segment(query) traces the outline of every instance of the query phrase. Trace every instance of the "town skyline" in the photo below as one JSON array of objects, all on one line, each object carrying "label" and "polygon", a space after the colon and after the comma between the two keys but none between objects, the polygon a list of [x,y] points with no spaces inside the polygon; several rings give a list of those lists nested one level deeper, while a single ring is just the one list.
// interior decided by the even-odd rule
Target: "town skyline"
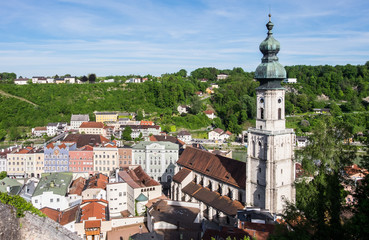
[{"label": "town skyline", "polygon": [[69,74],[79,76],[95,72],[98,76],[135,74],[140,75],[152,74],[156,76],[185,69],[189,72],[201,67],[215,67],[219,69],[231,69],[235,67],[241,67],[247,71],[253,71],[262,57],[258,49],[260,41],[266,37],[265,24],[267,20],[270,6],[274,25],[273,30],[281,44],[280,62],[284,65],[326,65],[365,64],[369,51],[364,49],[369,33],[368,18],[369,3],[361,0],[353,2],[345,1],[312,1],[301,3],[293,1],[188,1],[184,2],[158,1],[123,2],[110,0],[102,2],[98,1],[71,0],[55,1],[37,1],[37,5],[33,2],[18,0],[0,3],[1,15],[0,27],[2,34],[0,45],[2,71],[13,72],[19,76],[28,77],[41,75]]}]

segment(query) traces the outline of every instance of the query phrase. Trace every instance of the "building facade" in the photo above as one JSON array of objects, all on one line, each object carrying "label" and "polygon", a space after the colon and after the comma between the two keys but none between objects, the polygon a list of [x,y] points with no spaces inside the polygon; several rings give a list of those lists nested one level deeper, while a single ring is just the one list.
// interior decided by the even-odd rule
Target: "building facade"
[{"label": "building facade", "polygon": [[44,171],[47,172],[68,172],[69,170],[69,151],[77,149],[76,148],[76,144],[74,143],[67,143],[53,142],[44,147]]},{"label": "building facade", "polygon": [[263,54],[262,62],[257,68],[255,72],[255,78],[260,82],[260,86],[256,89],[257,101],[257,107],[256,128],[249,128],[248,133],[248,158],[246,170],[246,202],[248,206],[253,206],[267,209],[272,213],[282,213],[285,201],[286,200],[294,202],[295,198],[295,193],[293,185],[295,178],[295,171],[293,157],[293,144],[295,137],[293,129],[286,129],[285,124],[285,90],[281,85],[281,81],[286,78],[286,72],[284,68],[278,61],[278,57],[276,56],[280,49],[280,45],[278,41],[274,39],[272,31],[273,27],[273,23],[269,20],[267,24],[268,33],[267,37],[260,45],[260,50]]},{"label": "building facade", "polygon": [[73,172],[86,173],[92,174],[94,170],[94,163],[93,159],[94,155],[93,151],[93,147],[87,145],[83,147],[78,149],[72,150],[69,151],[69,171]]},{"label": "building facade", "polygon": [[178,154],[179,148],[178,144],[176,144],[169,142],[150,142],[144,141],[132,147],[133,165],[139,165],[143,168],[146,173],[154,179],[160,182],[169,182],[173,179],[175,167],[175,163],[177,162],[178,158]]},{"label": "building facade", "polygon": [[95,116],[96,122],[103,122],[101,123],[108,122],[116,122],[118,118],[118,113],[116,112],[94,112]]},{"label": "building facade", "polygon": [[118,149],[116,146],[108,147],[100,146],[98,147],[94,147],[94,171],[106,174],[109,174],[110,172],[115,170],[119,165]]},{"label": "building facade", "polygon": [[71,129],[78,130],[82,123],[85,122],[89,122],[90,118],[89,120],[89,115],[87,114],[72,114],[70,123]]},{"label": "building facade", "polygon": [[120,147],[122,148],[118,148],[119,163],[119,167],[126,167],[132,165],[132,148],[130,147]]}]

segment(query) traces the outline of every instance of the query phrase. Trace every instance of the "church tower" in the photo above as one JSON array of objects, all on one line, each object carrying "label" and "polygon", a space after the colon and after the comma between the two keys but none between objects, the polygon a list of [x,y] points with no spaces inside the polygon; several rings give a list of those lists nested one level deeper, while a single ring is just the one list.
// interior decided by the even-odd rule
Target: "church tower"
[{"label": "church tower", "polygon": [[256,89],[257,101],[257,106],[256,127],[248,129],[248,157],[246,167],[246,205],[268,209],[272,213],[282,213],[285,200],[295,202],[295,191],[294,186],[295,174],[293,145],[295,136],[293,129],[286,129],[285,124],[285,90],[281,85],[281,81],[286,78],[286,72],[284,68],[278,61],[277,53],[280,51],[280,43],[274,39],[272,31],[274,25],[271,21],[271,16],[269,13],[269,21],[266,25],[268,31],[266,39],[261,43],[259,48],[263,55],[261,63],[257,68],[255,72],[255,78],[260,82],[260,86]]}]

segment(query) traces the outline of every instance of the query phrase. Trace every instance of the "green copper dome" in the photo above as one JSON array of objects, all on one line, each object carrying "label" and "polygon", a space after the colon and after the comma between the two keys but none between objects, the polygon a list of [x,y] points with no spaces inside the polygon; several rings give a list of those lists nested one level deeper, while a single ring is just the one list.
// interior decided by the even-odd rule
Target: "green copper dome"
[{"label": "green copper dome", "polygon": [[268,31],[268,35],[266,39],[260,44],[259,49],[263,53],[262,62],[257,68],[255,72],[255,79],[261,80],[261,84],[265,84],[268,81],[278,80],[280,81],[286,78],[286,72],[284,68],[278,61],[277,53],[279,52],[280,48],[280,44],[273,36],[272,30],[274,25],[270,20],[271,15],[269,13],[269,21],[266,25]]}]

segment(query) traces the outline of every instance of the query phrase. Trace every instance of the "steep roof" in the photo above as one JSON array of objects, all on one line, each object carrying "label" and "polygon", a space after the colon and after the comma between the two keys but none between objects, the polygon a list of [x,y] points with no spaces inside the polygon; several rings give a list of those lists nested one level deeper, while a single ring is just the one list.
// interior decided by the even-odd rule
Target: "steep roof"
[{"label": "steep roof", "polygon": [[244,207],[240,202],[236,200],[232,200],[227,196],[221,196],[219,193],[211,191],[207,188],[205,188],[193,182],[190,182],[189,184],[185,186],[182,190],[183,192],[208,205],[226,214],[231,216],[235,216],[236,215],[238,210],[244,208]]},{"label": "steep roof", "polygon": [[92,146],[96,146],[101,144],[102,143],[106,143],[110,140],[100,135],[94,134],[70,134],[66,136],[62,142],[73,142],[77,143],[77,148],[80,148],[86,145]]},{"label": "steep roof", "polygon": [[8,178],[10,177],[5,177],[4,179],[0,180],[0,192],[7,192],[7,187],[10,187],[10,192],[8,192],[12,195],[15,195],[19,193],[23,185],[16,180],[14,179]]},{"label": "steep roof", "polygon": [[63,211],[53,209],[46,207],[40,209],[40,211],[46,215],[53,220],[61,224],[61,225],[65,225],[76,220],[78,211],[80,206],[81,205],[77,205],[75,206],[70,208]]},{"label": "steep roof", "polygon": [[215,132],[219,134],[221,134],[225,131],[219,128],[217,128],[213,130]]},{"label": "steep roof", "polygon": [[182,154],[177,163],[178,164],[185,167],[189,169],[203,174],[219,180],[239,188],[245,189],[246,175],[246,163],[229,158],[219,155],[215,155],[209,152],[194,148],[190,147],[187,147]]},{"label": "steep roof", "polygon": [[91,217],[96,217],[96,219],[100,219],[104,221],[107,219],[106,209],[107,207],[107,201],[105,200],[84,200],[81,205],[81,215],[80,220],[87,220]]},{"label": "steep roof", "polygon": [[73,181],[72,185],[69,191],[69,194],[76,194],[80,196],[81,196],[83,190],[86,183],[86,179],[82,177],[81,177],[77,178],[77,179]]},{"label": "steep roof", "polygon": [[101,122],[83,122],[80,126],[79,128],[104,128],[104,124]]},{"label": "steep roof", "polygon": [[42,175],[42,177],[33,194],[33,197],[40,195],[41,195],[45,192],[50,192],[50,191],[57,195],[64,196],[66,195],[69,186],[71,182],[73,177],[72,173],[63,173],[59,172],[57,173],[46,173]]},{"label": "steep roof", "polygon": [[178,132],[177,136],[192,135],[187,131],[183,130],[179,132]]},{"label": "steep roof", "polygon": [[133,188],[140,188],[145,187],[156,186],[160,185],[158,182],[153,179],[148,175],[146,173],[142,168],[141,166],[137,166],[137,167],[131,170],[128,168],[124,168],[123,171],[119,171],[119,177],[130,186]]},{"label": "steep roof", "polygon": [[181,183],[191,172],[192,171],[186,168],[182,168],[178,173],[174,175],[173,180],[174,182]]},{"label": "steep roof", "polygon": [[109,178],[105,175],[101,173],[99,173],[89,179],[88,182],[87,188],[95,188],[106,189],[106,186],[109,181]]}]

